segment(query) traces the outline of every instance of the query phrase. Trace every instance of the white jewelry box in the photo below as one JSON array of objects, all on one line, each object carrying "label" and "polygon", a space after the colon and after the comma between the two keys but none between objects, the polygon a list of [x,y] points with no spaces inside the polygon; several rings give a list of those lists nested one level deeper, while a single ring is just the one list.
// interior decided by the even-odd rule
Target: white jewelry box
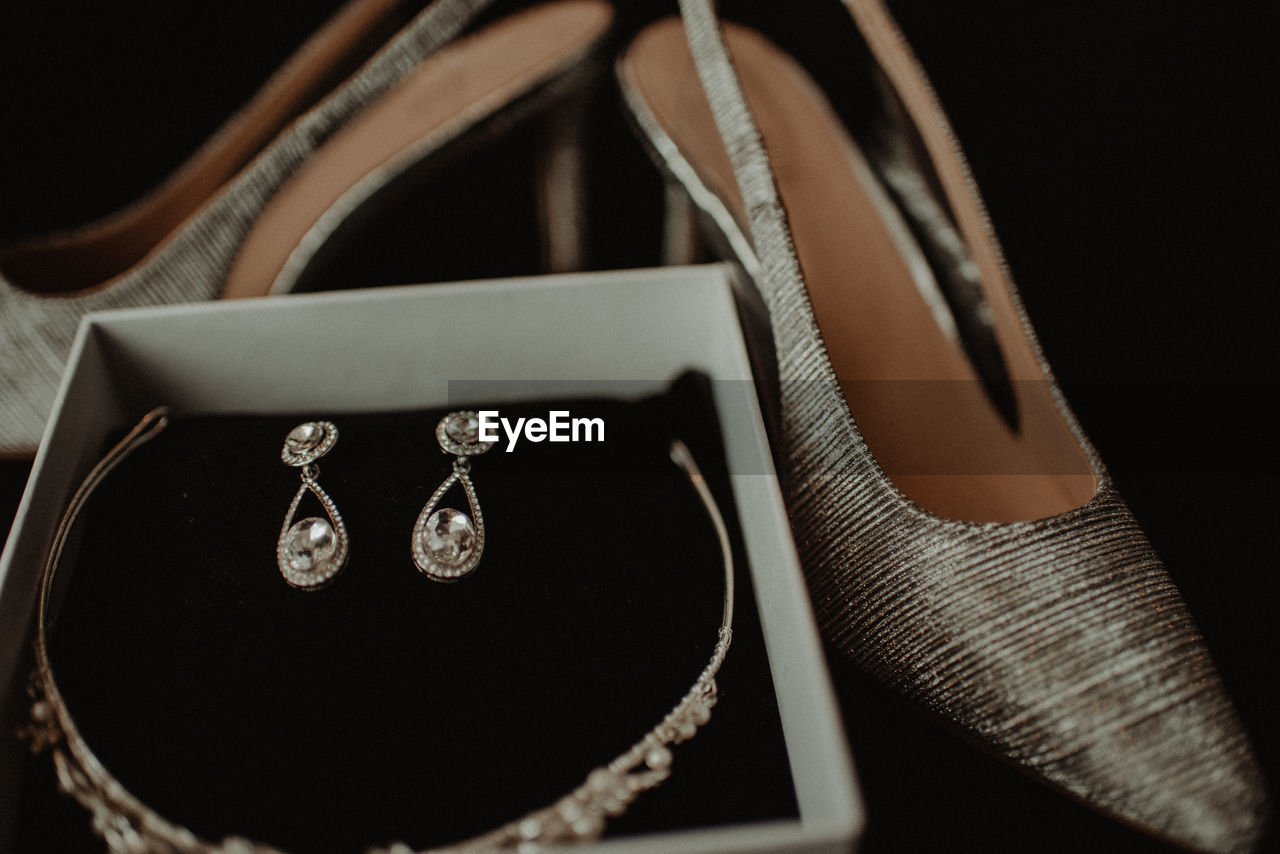
[{"label": "white jewelry box", "polygon": [[788,752],[799,819],[605,840],[583,850],[628,852],[845,851],[864,824],[862,807],[767,446],[732,296],[730,267],[714,265],[397,288],[105,313],[86,317],[77,337],[54,411],[0,564],[0,711],[0,848],[9,847],[20,782],[22,745],[11,735],[26,713],[23,675],[41,561],[68,496],[95,461],[107,433],[130,425],[147,409],[162,402],[179,414],[312,411],[368,411],[466,405],[468,393],[494,399],[518,399],[534,386],[540,395],[593,394],[635,397],[655,393],[676,373],[693,368],[710,376],[722,424],[724,443]]}]

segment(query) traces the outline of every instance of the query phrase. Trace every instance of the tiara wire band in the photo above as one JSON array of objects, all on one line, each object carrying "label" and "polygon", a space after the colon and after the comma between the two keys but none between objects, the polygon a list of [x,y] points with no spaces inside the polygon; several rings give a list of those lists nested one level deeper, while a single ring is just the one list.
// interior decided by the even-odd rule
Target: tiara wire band
[{"label": "tiara wire band", "polygon": [[[48,637],[55,619],[53,611],[54,586],[65,545],[85,503],[102,480],[135,450],[162,432],[170,422],[167,408],[153,409],[91,469],[68,503],[48,551],[41,575],[35,648],[36,668],[28,685],[32,701],[30,721],[18,731],[34,752],[51,751],[59,787],[91,813],[93,828],[112,852],[166,851],[181,854],[278,854],[278,850],[241,837],[229,836],[216,843],[203,840],[184,827],[169,822],[135,797],[108,771],[82,737],[57,687],[48,653]],[[499,850],[532,850],[548,845],[588,841],[601,837],[608,818],[621,815],[640,794],[659,785],[670,776],[673,756],[668,746],[690,740],[709,719],[717,698],[716,678],[731,643],[734,602],[734,565],[729,534],[717,504],[689,449],[678,439],[670,443],[670,457],[689,480],[716,531],[725,576],[722,617],[712,655],[689,690],[656,726],[611,762],[591,770],[581,785],[551,804],[473,838],[421,853],[454,854]],[[385,848],[370,848],[371,854],[416,854],[414,849],[400,842]]]}]

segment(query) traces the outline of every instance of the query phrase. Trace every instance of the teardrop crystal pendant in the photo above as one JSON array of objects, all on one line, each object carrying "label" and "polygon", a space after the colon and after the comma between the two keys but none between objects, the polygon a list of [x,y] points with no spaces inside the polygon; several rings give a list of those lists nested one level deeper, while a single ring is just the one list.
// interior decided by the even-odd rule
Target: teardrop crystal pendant
[{"label": "teardrop crystal pendant", "polygon": [[[337,427],[330,422],[306,422],[294,428],[287,436],[281,454],[282,462],[301,469],[301,483],[288,509],[277,545],[277,560],[280,573],[291,586],[301,589],[318,589],[332,580],[345,565],[349,547],[347,530],[334,502],[318,482],[319,468],[313,463],[331,450],[337,439]],[[294,522],[300,503],[309,490],[318,500],[327,515],[327,519],[313,516]]]},{"label": "teardrop crystal pendant", "polygon": [[[418,516],[411,537],[413,559],[418,569],[434,580],[446,582],[456,581],[473,571],[478,565],[484,549],[485,533],[483,517],[469,472],[471,457],[488,451],[494,443],[481,441],[479,434],[479,418],[475,411],[462,411],[448,414],[436,426],[436,439],[445,453],[454,454],[453,471],[435,491]],[[455,484],[460,485],[467,499],[470,514],[448,507],[438,508],[440,501]]]}]

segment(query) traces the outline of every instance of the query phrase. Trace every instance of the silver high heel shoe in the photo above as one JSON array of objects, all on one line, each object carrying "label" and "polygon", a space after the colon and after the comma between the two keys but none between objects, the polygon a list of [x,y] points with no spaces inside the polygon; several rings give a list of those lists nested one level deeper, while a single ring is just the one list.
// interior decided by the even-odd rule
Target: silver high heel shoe
[{"label": "silver high heel shoe", "polygon": [[[684,21],[662,21],[641,32],[617,64],[626,103],[660,165],[696,207],[722,249],[739,258],[768,306],[777,361],[781,423],[777,451],[791,518],[820,624],[829,643],[869,672],[1005,758],[1096,808],[1186,847],[1216,851],[1248,850],[1261,835],[1268,807],[1258,765],[1191,615],[1060,393],[1022,309],[966,163],[919,64],[879,0],[846,0],[865,43],[851,50],[868,60],[866,92],[883,113],[855,140],[803,68],[759,34],[718,21],[709,0],[681,0]],[[667,233],[682,238],[689,219],[671,218]]]},{"label": "silver high heel shoe", "polygon": [[546,107],[551,129],[544,154],[541,203],[548,265],[557,270],[576,266],[577,203],[582,177],[574,158],[575,144],[565,127],[574,124],[572,96],[581,90],[613,17],[605,0],[555,0],[510,15],[461,38],[457,37],[491,0],[435,0],[326,97],[309,107],[315,85],[358,54],[395,7],[395,0],[351,0],[205,146],[150,195],[109,218],[65,234],[33,240],[0,251],[0,457],[27,457],[35,453],[79,319],[88,311],[288,293],[319,248],[365,202],[398,177],[461,139],[499,131],[517,118]]}]

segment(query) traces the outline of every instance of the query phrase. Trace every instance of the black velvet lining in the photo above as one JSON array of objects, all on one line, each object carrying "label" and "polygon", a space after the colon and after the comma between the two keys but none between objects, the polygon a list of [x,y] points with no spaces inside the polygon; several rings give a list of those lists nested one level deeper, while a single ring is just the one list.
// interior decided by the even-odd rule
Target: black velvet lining
[{"label": "black velvet lining", "polygon": [[[283,437],[299,417],[226,416],[179,419],[107,477],[85,510],[81,548],[62,568],[73,573],[50,649],[60,686],[88,744],[125,786],[159,813],[209,839],[235,833],[290,850],[349,852],[399,839],[419,848],[468,838],[552,802],[642,736],[684,695],[712,653],[724,586],[717,538],[694,491],[666,454],[676,435],[694,450],[737,542],[737,526],[706,382],[691,375],[675,382],[667,394],[643,401],[577,400],[498,406],[504,417],[544,416],[553,408],[605,420],[604,444],[521,443],[476,457],[471,468],[489,539],[479,569],[457,584],[437,584],[414,569],[409,533],[420,508],[451,469],[432,432],[443,411],[333,416],[341,437],[321,465],[320,480],[346,519],[352,543],[348,565],[330,587],[309,593],[288,587],[275,568],[275,542],[298,477],[278,459]],[[798,814],[750,580],[738,543],[735,631],[712,720],[691,742],[676,747],[672,778],[608,824],[610,836],[792,817]],[[22,837],[32,849],[50,841],[49,818],[65,813],[43,772],[26,785]],[[451,490],[443,504],[466,509],[461,490]],[[300,515],[323,515],[308,496]]]}]

